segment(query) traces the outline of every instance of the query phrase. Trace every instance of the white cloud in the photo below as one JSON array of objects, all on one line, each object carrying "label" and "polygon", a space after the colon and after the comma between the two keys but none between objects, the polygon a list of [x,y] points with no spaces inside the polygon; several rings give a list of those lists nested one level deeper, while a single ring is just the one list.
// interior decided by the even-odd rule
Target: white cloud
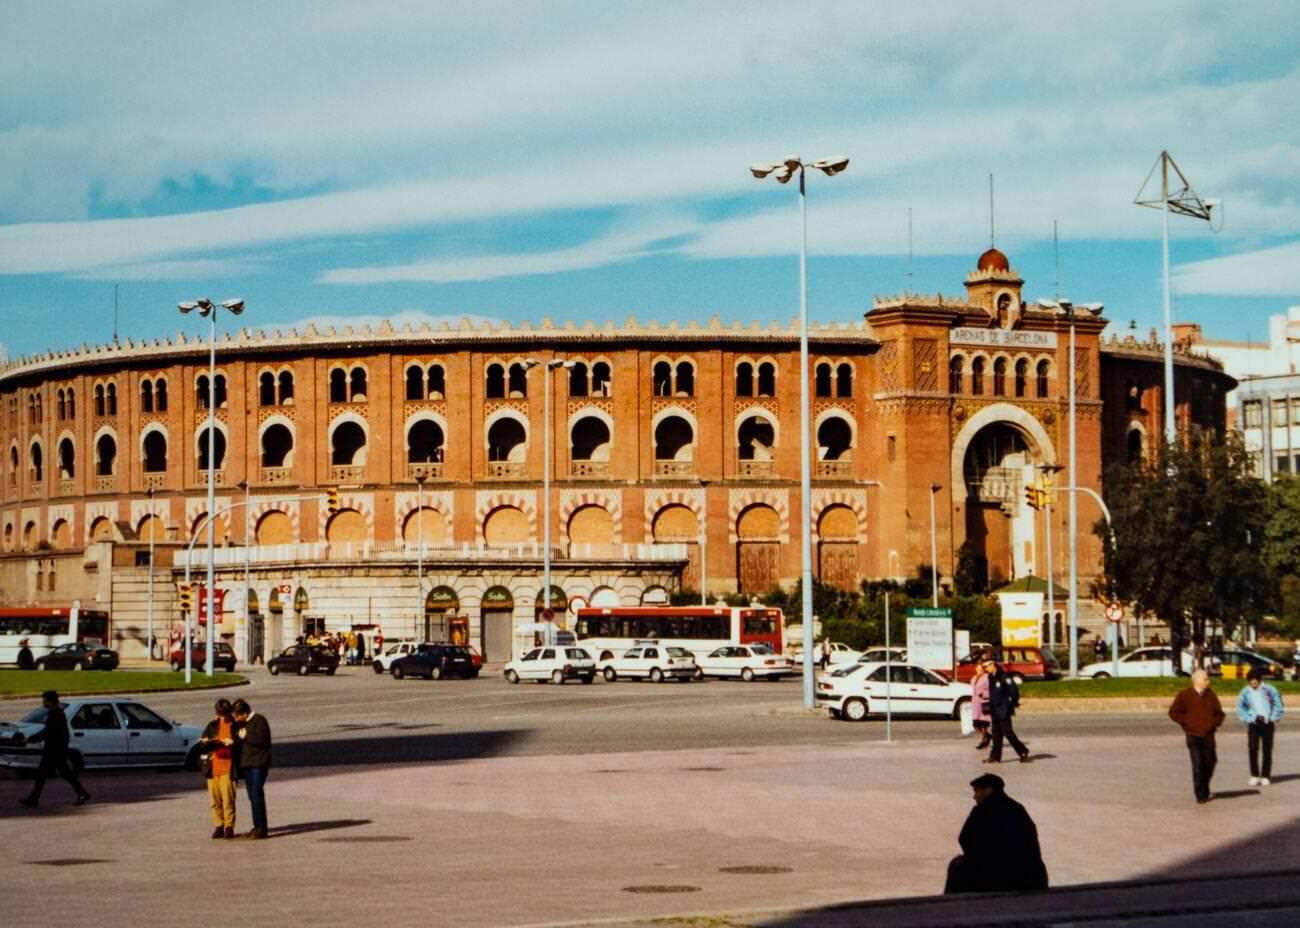
[{"label": "white cloud", "polygon": [[228,259],[209,259],[181,260],[118,265],[98,269],[75,275],[77,279],[88,280],[130,281],[194,280],[222,278],[227,279],[264,273],[269,269],[266,262],[250,258]]},{"label": "white cloud", "polygon": [[1252,296],[1276,296],[1290,298],[1300,297],[1300,241],[1294,241],[1286,244],[1245,253],[1183,264],[1174,268],[1172,272],[1177,290],[1183,293]]}]

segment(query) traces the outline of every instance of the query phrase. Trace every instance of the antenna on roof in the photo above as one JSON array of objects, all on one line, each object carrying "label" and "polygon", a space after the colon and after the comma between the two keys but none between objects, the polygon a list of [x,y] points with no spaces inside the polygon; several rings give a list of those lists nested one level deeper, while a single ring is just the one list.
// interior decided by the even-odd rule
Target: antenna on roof
[{"label": "antenna on roof", "polygon": [[989,172],[989,206],[990,248],[995,248],[995,230],[994,207],[994,180],[993,173]]}]

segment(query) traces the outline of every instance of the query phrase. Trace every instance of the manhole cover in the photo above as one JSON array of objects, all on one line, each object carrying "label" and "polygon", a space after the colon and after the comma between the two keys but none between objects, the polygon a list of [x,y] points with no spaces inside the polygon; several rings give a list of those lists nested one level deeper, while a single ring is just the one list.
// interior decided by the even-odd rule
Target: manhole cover
[{"label": "manhole cover", "polygon": [[687,772],[720,772],[725,770],[725,767],[713,766],[699,766],[695,767],[691,767],[681,768]]},{"label": "manhole cover", "polygon": [[793,872],[793,868],[783,866],[767,865],[743,865],[719,868],[720,873],[747,875],[767,875]]},{"label": "manhole cover", "polygon": [[26,862],[32,865],[37,865],[57,867],[66,867],[115,862],[107,859],[67,858],[56,858],[58,859],[39,860]]},{"label": "manhole cover", "polygon": [[687,893],[701,891],[701,887],[685,885],[658,884],[623,887],[622,891],[630,893],[651,894],[664,894]]},{"label": "manhole cover", "polygon": [[379,836],[342,836],[318,839],[324,843],[381,843],[402,842],[412,840],[409,836]]}]

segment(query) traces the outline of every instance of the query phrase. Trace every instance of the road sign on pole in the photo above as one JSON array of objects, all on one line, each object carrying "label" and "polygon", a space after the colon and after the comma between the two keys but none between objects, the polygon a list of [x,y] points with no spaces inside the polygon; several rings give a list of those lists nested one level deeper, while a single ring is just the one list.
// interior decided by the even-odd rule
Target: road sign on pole
[{"label": "road sign on pole", "polygon": [[1105,610],[1105,618],[1110,622],[1117,624],[1123,621],[1124,615],[1123,606],[1118,603],[1110,603]]}]

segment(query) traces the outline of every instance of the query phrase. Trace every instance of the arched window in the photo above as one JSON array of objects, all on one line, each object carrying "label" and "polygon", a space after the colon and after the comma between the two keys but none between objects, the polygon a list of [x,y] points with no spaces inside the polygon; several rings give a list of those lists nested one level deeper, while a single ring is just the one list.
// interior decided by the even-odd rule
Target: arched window
[{"label": "arched window", "polygon": [[505,417],[495,421],[488,429],[488,456],[490,462],[506,462],[521,463],[525,461],[527,448],[527,436],[523,425],[514,418]]},{"label": "arched window", "polygon": [[445,376],[444,368],[438,364],[431,364],[427,370],[428,394],[429,399],[441,399],[445,398],[446,391]]},{"label": "arched window", "polygon": [[592,394],[598,396],[610,396],[612,387],[611,366],[605,362],[597,362],[592,366],[591,389]]},{"label": "arched window", "polygon": [[32,443],[30,450],[31,480],[34,482],[39,482],[43,480],[43,455],[40,443]]},{"label": "arched window", "polygon": [[75,393],[70,389],[67,394],[67,418],[72,421],[76,416],[75,403]]},{"label": "arched window", "polygon": [[350,373],[350,400],[355,403],[360,402],[366,402],[367,398],[367,374],[364,368],[358,366],[353,368]]},{"label": "arched window", "polygon": [[608,461],[611,437],[609,428],[604,421],[594,416],[585,416],[573,424],[571,431],[571,459],[575,461]]},{"label": "arched window", "polygon": [[654,396],[666,397],[672,395],[672,378],[671,365],[667,362],[661,361],[654,364],[652,371],[652,380],[653,392]]},{"label": "arched window", "polygon": [[156,429],[149,432],[143,439],[143,470],[147,473],[156,473],[165,472],[167,468],[167,443],[163,434]]},{"label": "arched window", "polygon": [[981,357],[977,357],[972,361],[971,370],[971,393],[978,396],[983,394],[984,388],[985,358]]},{"label": "arched window", "polygon": [[57,398],[56,413],[58,421],[64,421],[66,410],[64,390],[60,389],[57,392]]},{"label": "arched window", "polygon": [[227,407],[227,384],[225,374],[217,373],[213,382],[213,394],[215,407],[219,409]]},{"label": "arched window", "polygon": [[1127,460],[1129,464],[1141,464],[1144,454],[1144,446],[1143,435],[1140,429],[1134,428],[1128,432],[1127,439]]},{"label": "arched window", "polygon": [[423,369],[415,364],[406,369],[405,380],[405,392],[407,401],[420,400],[424,398],[425,377]]},{"label": "arched window", "polygon": [[1005,396],[1005,383],[1007,364],[1006,360],[1002,358],[997,358],[994,363],[993,380],[993,395],[998,396]]},{"label": "arched window", "polygon": [[527,369],[521,363],[515,363],[510,366],[508,376],[508,395],[513,398],[522,398],[527,396]]},{"label": "arched window", "polygon": [[584,397],[588,396],[589,387],[588,370],[585,363],[577,360],[569,371],[569,396],[574,397]]},{"label": "arched window", "polygon": [[[105,393],[103,384],[96,384],[94,388],[94,408],[96,417],[104,417],[106,408],[105,401]],[[206,385],[206,378],[204,382]]]},{"label": "arched window", "polygon": [[152,381],[148,379],[141,380],[141,411],[145,413],[149,413],[153,412],[153,394]]},{"label": "arched window", "polygon": [[10,484],[16,484],[17,482],[19,467],[19,454],[17,446],[10,448]]},{"label": "arched window", "polygon": [[742,397],[752,397],[754,392],[754,377],[753,366],[748,362],[743,362],[737,366],[736,375],[736,395]]},{"label": "arched window", "polygon": [[1125,400],[1126,406],[1126,410],[1133,412],[1140,411],[1142,407],[1142,386],[1132,381],[1126,382],[1126,395]]},{"label": "arched window", "polygon": [[691,363],[684,361],[678,364],[676,370],[676,378],[674,395],[681,397],[694,397],[694,368]]},{"label": "arched window", "polygon": [[486,372],[486,399],[505,399],[506,392],[504,367],[498,363],[488,365]]},{"label": "arched window", "polygon": [[108,416],[117,416],[117,393],[115,383],[109,382],[106,387],[106,403]]},{"label": "arched window", "polygon": [[334,368],[330,371],[329,384],[329,402],[334,403],[345,403],[347,399],[347,374],[342,368]]},{"label": "arched window", "polygon": [[1029,366],[1029,362],[1024,359],[1019,359],[1015,365],[1015,397],[1020,398],[1025,397],[1027,392],[1027,379]]},{"label": "arched window", "polygon": [[441,463],[444,458],[444,447],[445,441],[442,429],[436,422],[423,418],[412,425],[407,436],[407,463]]},{"label": "arched window", "polygon": [[155,381],[154,387],[155,403],[155,410],[160,413],[167,411],[167,384],[165,379],[160,378]]},{"label": "arched window", "polygon": [[817,431],[818,461],[847,461],[852,459],[852,430],[847,421],[839,416],[831,416],[822,422]]},{"label": "arched window", "polygon": [[263,433],[261,439],[261,466],[267,468],[276,468],[288,466],[289,457],[293,448],[293,434],[284,424],[278,422],[269,426]]},{"label": "arched window", "polygon": [[682,417],[671,415],[663,419],[655,428],[655,461],[693,461],[694,431],[690,423]]},{"label": "arched window", "polygon": [[211,454],[209,454],[209,429],[205,428],[200,434],[199,445],[198,468],[201,472],[209,470],[209,459],[213,461],[212,470],[221,470],[223,466],[226,447],[226,440],[224,434],[218,429],[212,430],[215,434],[211,441]]},{"label": "arched window", "polygon": [[71,439],[63,438],[58,446],[59,466],[61,479],[71,479],[75,477],[75,449]]},{"label": "arched window", "polygon": [[1037,397],[1041,399],[1049,396],[1049,387],[1048,382],[1050,366],[1048,360],[1040,360],[1037,365]]},{"label": "arched window", "polygon": [[815,373],[815,395],[819,398],[828,398],[832,396],[832,384],[833,374],[831,365],[828,362],[817,365]]},{"label": "arched window", "polygon": [[853,384],[853,368],[851,364],[847,363],[842,363],[837,367],[836,380],[836,396],[840,398],[851,398],[853,394],[852,386]]},{"label": "arched window", "polygon": [[117,451],[115,438],[108,434],[103,434],[96,443],[96,463],[95,470],[97,476],[110,476],[115,474],[116,459]]},{"label": "arched window", "polygon": [[361,465],[365,463],[365,455],[366,437],[364,429],[356,422],[347,421],[340,424],[331,437],[331,463],[336,466]]},{"label": "arched window", "polygon": [[759,397],[774,397],[776,393],[776,366],[770,362],[763,362],[758,366],[757,393]]},{"label": "arched window", "polygon": [[[201,375],[196,378],[196,403],[199,408],[206,409],[210,408],[210,400],[209,381],[207,375]],[[96,398],[98,406],[98,392]]]},{"label": "arched window", "polygon": [[275,375],[270,371],[260,373],[259,380],[259,406],[266,407],[275,405]]},{"label": "arched window", "polygon": [[964,367],[964,360],[962,356],[958,355],[950,358],[949,371],[949,392],[953,394],[960,394],[962,391]]},{"label": "arched window", "polygon": [[278,397],[280,405],[292,405],[294,398],[294,377],[291,371],[281,371],[278,376]]},{"label": "arched window", "polygon": [[29,395],[28,399],[29,417],[29,424],[35,425],[37,421],[35,395]]},{"label": "arched window", "polygon": [[738,446],[738,458],[743,461],[755,460],[764,461],[772,461],[775,442],[775,430],[770,420],[760,415],[751,415],[740,423],[737,436]]},{"label": "arched window", "polygon": [[35,401],[36,421],[38,424],[43,422],[43,395],[38,393],[35,397]]}]

